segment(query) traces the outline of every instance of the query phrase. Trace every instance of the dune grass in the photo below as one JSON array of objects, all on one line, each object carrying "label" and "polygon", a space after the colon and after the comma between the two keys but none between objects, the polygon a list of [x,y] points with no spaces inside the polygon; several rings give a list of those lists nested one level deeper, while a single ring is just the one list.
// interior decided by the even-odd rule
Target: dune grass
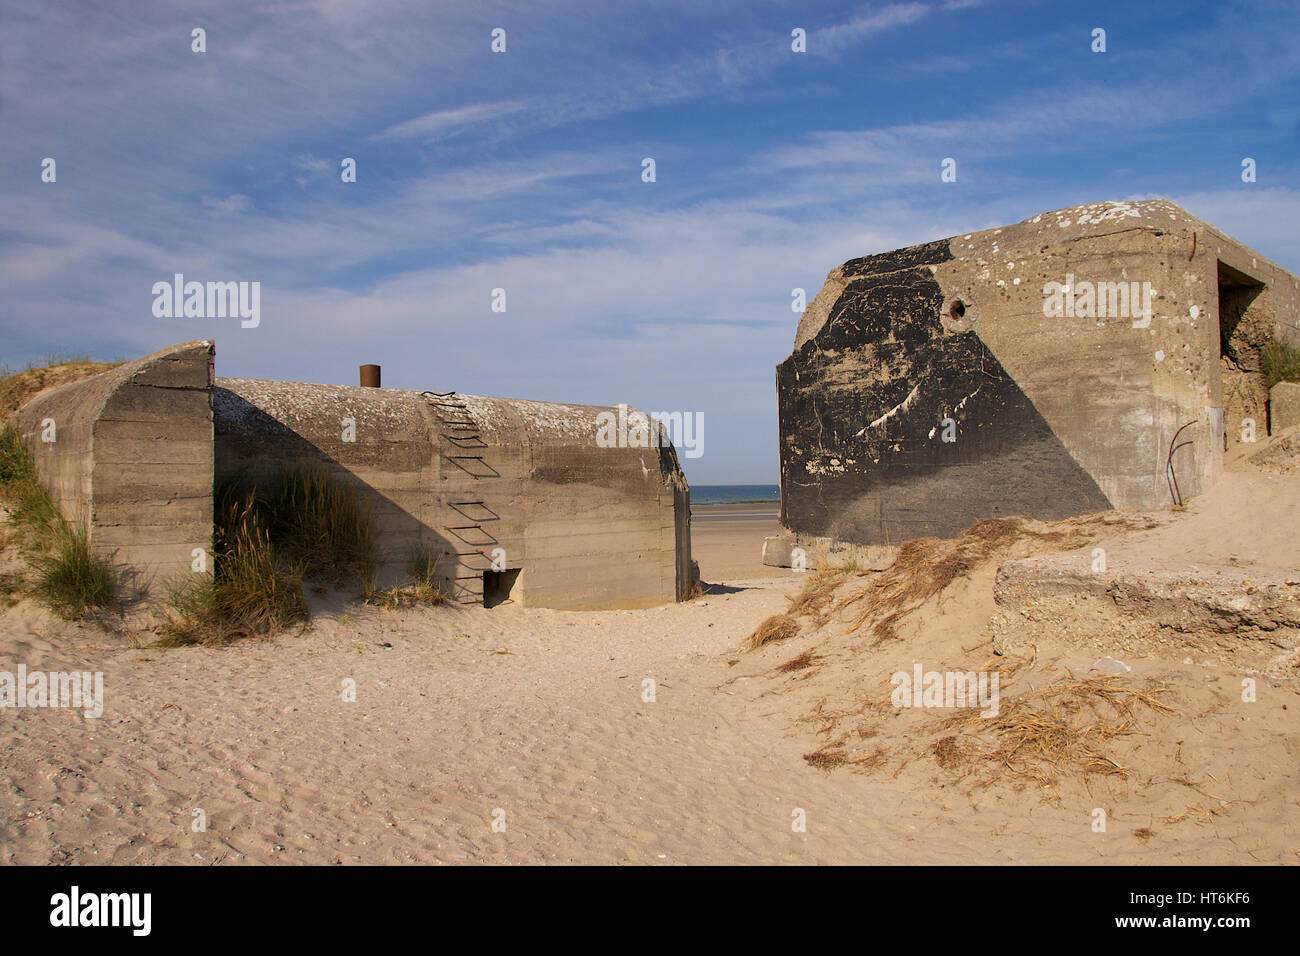
[{"label": "dune grass", "polygon": [[31,560],[37,576],[31,592],[64,618],[75,619],[94,609],[110,606],[117,597],[117,581],[112,569],[92,549],[87,528],[84,524],[75,526],[64,525],[47,550],[35,554]]},{"label": "dune grass", "polygon": [[[979,520],[956,539],[912,539],[901,544],[891,566],[874,578],[869,587],[851,593],[836,604],[836,611],[856,605],[856,614],[849,626],[850,633],[869,623],[876,643],[898,639],[897,626],[902,619],[957,581],[966,578],[986,562],[1004,556],[1017,542],[1033,542],[1035,550],[1067,550],[1090,541],[1093,534],[1087,530],[1089,518],[1048,528],[1038,528],[1025,516]],[[1094,524],[1112,519],[1095,519]]]},{"label": "dune grass", "polygon": [[63,617],[70,619],[81,617],[94,610],[111,605],[117,597],[117,579],[110,565],[93,552],[88,529],[84,523],[70,524],[60,516],[45,488],[39,482],[32,457],[16,428],[9,422],[0,427],[0,492],[21,545],[36,576],[28,591]]},{"label": "dune grass", "polygon": [[849,574],[858,573],[856,566],[822,568],[810,573],[802,589],[792,600],[788,613],[796,617],[807,616],[820,617],[835,594],[836,590]]},{"label": "dune grass", "polygon": [[862,573],[855,563],[819,569],[808,574],[804,586],[799,593],[790,599],[790,604],[786,613],[773,615],[763,620],[744,642],[743,649],[753,651],[771,643],[779,643],[798,636],[800,628],[797,618],[812,617],[818,626],[822,625],[827,607],[835,596],[837,588],[849,575]]},{"label": "dune grass", "polygon": [[1261,369],[1265,376],[1267,387],[1271,388],[1280,382],[1300,383],[1300,348],[1283,342],[1274,340],[1265,344],[1260,351]]},{"label": "dune grass", "polygon": [[163,626],[164,644],[215,644],[239,637],[264,637],[309,617],[303,582],[310,580],[337,586],[353,583],[369,593],[375,569],[375,541],[370,521],[354,490],[316,463],[293,464],[257,482],[244,477],[226,483],[217,491],[212,577],[175,581],[169,588],[169,602],[174,614]]},{"label": "dune grass", "polygon": [[234,494],[246,496],[264,523],[269,537],[282,557],[304,577],[340,585],[353,578],[364,587],[374,576],[376,547],[371,523],[358,498],[355,489],[341,482],[323,467],[313,463],[289,465],[256,489],[233,488]]},{"label": "dune grass", "polygon": [[33,459],[16,428],[7,423],[0,428],[0,489],[3,493],[6,507],[16,527],[21,531],[33,531],[43,535],[54,531],[59,517],[48,494],[37,478]]},{"label": "dune grass", "polygon": [[364,595],[365,603],[392,609],[421,606],[435,606],[450,603],[440,589],[436,572],[436,560],[428,550],[416,550],[408,563],[409,584],[405,586],[380,589],[372,586],[367,589]]},{"label": "dune grass", "polygon": [[217,644],[239,637],[264,636],[307,617],[301,573],[277,560],[266,524],[250,499],[231,494],[219,503],[214,538],[214,570],[211,578],[185,579],[170,584],[168,600],[176,615],[163,625],[164,644]]}]

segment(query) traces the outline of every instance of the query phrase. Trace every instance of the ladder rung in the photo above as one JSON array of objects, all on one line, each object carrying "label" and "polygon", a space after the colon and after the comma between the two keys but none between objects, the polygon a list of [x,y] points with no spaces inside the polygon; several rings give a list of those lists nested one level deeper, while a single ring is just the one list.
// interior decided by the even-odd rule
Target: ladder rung
[{"label": "ladder rung", "polygon": [[[469,526],[449,527],[445,529],[467,544],[474,545],[482,545],[497,544],[498,540],[479,525],[473,525]],[[461,532],[477,532],[484,540],[473,541]]]},{"label": "ladder rung", "polygon": [[[483,456],[445,456],[447,460],[476,479],[487,477],[501,477],[499,472],[484,460]],[[477,462],[483,470],[479,472],[474,471],[474,466],[464,464],[468,462]]]},{"label": "ladder rung", "polygon": [[[480,501],[472,502],[447,502],[448,505],[473,522],[480,523],[486,521],[500,520],[500,516],[487,507],[485,503]],[[466,509],[476,509],[487,514],[472,514]]]}]

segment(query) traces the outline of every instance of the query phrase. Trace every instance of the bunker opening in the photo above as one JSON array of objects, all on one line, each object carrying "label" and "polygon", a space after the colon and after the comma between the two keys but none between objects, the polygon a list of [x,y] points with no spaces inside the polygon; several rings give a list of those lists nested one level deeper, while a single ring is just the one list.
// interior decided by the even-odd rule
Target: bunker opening
[{"label": "bunker opening", "polygon": [[516,568],[498,571],[488,570],[483,571],[483,607],[490,608],[509,603],[519,603],[522,595],[520,584],[521,569]]},{"label": "bunker opening", "polygon": [[1261,362],[1261,350],[1272,334],[1272,317],[1264,284],[1219,260],[1218,265],[1218,301],[1220,352],[1226,439],[1231,443],[1239,442],[1246,422],[1251,420],[1262,433],[1268,428],[1268,392]]}]

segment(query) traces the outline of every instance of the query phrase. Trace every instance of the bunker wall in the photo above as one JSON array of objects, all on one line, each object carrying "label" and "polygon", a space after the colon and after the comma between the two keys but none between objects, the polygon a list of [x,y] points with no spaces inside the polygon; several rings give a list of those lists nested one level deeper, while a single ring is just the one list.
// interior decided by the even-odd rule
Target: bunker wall
[{"label": "bunker wall", "polygon": [[212,342],[191,342],[165,349],[84,380],[39,394],[18,411],[18,426],[33,453],[39,478],[66,521],[87,527],[93,548],[121,571],[128,596],[136,595],[172,576],[190,574],[196,548],[210,550],[212,543],[212,472],[213,468],[211,387],[213,352]]},{"label": "bunker wall", "polygon": [[979,519],[1023,512],[1046,520],[1110,508],[1158,508],[1172,501],[1165,465],[1175,435],[1184,424],[1171,460],[1183,499],[1203,493],[1223,470],[1225,402],[1220,330],[1221,262],[1265,285],[1252,312],[1280,338],[1295,338],[1298,279],[1168,202],[1096,203],[1047,213],[1018,224],[850,261],[832,271],[800,321],[793,353],[777,369],[782,478],[782,524],[790,532],[875,546],[927,535],[951,538]]}]

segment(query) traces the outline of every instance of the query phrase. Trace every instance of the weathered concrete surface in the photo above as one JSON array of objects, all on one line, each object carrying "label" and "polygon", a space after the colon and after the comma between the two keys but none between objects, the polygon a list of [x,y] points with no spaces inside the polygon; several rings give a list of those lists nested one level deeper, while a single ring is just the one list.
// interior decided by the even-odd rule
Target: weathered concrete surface
[{"label": "weathered concrete surface", "polygon": [[839,567],[855,567],[862,570],[884,570],[892,564],[897,552],[897,547],[874,545],[859,545],[828,537],[794,533],[784,530],[779,534],[764,538],[762,557],[765,566],[791,568],[798,567],[810,571]]},{"label": "weathered concrete surface", "polygon": [[686,598],[692,584],[689,526],[689,490],[671,444],[651,448],[598,446],[599,416],[611,409],[470,396],[464,398],[491,449],[487,457],[502,473],[488,489],[504,509],[502,535],[508,566],[525,568],[521,579],[524,603],[556,608],[643,607]]},{"label": "weathered concrete surface", "polygon": [[400,390],[213,378],[213,344],[198,342],[179,345],[76,383],[41,393],[19,411],[19,427],[35,453],[38,473],[67,519],[88,522],[93,545],[122,573],[130,597],[166,577],[191,573],[192,551],[212,549],[214,488],[235,478],[261,479],[293,462],[320,462],[354,486],[375,527],[381,585],[403,580],[415,554],[433,556],[444,587],[453,597],[480,597],[494,563],[505,571],[495,598],[563,609],[637,608],[688,598],[697,581],[690,550],[689,490],[672,445],[600,447],[601,417],[614,409]]},{"label": "weathered concrete surface", "polygon": [[[1171,502],[1164,461],[1177,428],[1189,422],[1173,458],[1182,497],[1201,494],[1223,470],[1225,413],[1266,421],[1256,383],[1257,348],[1265,335],[1294,340],[1300,320],[1300,280],[1167,201],[1092,204],[1039,215],[1023,223],[851,261],[834,270],[799,322],[793,354],[777,368],[782,487],[782,526],[793,533],[886,547],[920,536],[953,537],[979,519],[1020,513],[1047,520],[1111,508],[1155,508]],[[1049,315],[1048,282],[1069,288],[1074,314]],[[1142,282],[1149,291],[1150,317],[1141,314]],[[1239,433],[1231,416],[1228,441]],[[1236,389],[1225,397],[1225,375]]]},{"label": "weathered concrete surface", "polygon": [[127,597],[132,597],[174,575],[190,574],[193,548],[211,549],[213,448],[211,395],[213,344],[203,340],[174,346],[91,377],[38,394],[18,411],[17,423],[35,458],[38,474],[59,510],[70,523],[87,523],[93,547],[119,570]]},{"label": "weathered concrete surface", "polygon": [[[694,582],[690,558],[689,491],[672,448],[598,447],[599,415],[611,409],[463,395],[441,397],[461,408],[441,414],[433,393],[222,378],[216,381],[217,478],[223,481],[244,472],[254,475],[292,460],[322,461],[357,487],[374,520],[386,577],[398,578],[414,550],[432,551],[448,592],[476,591],[494,559],[507,570],[520,572],[508,598],[530,605],[566,609],[633,608],[686,599]],[[473,429],[458,430],[447,421],[472,421]]]},{"label": "weathered concrete surface", "polygon": [[1180,659],[1188,654],[1213,657],[1258,670],[1300,646],[1300,573],[1276,569],[1229,566],[1165,570],[1093,571],[1088,550],[1009,561],[998,568],[994,597],[1003,614],[992,622],[994,645],[999,653],[1027,654],[1045,635],[1111,651]]},{"label": "weathered concrete surface", "polygon": [[1300,383],[1278,382],[1269,392],[1269,421],[1270,433],[1276,434],[1300,425]]},{"label": "weathered concrete surface", "polygon": [[255,481],[271,476],[288,464],[308,461],[329,464],[334,475],[355,488],[374,525],[379,560],[388,583],[415,552],[442,544],[432,529],[437,476],[429,467],[436,459],[434,444],[414,393],[383,389],[217,378],[214,390],[216,487],[240,477]]}]

